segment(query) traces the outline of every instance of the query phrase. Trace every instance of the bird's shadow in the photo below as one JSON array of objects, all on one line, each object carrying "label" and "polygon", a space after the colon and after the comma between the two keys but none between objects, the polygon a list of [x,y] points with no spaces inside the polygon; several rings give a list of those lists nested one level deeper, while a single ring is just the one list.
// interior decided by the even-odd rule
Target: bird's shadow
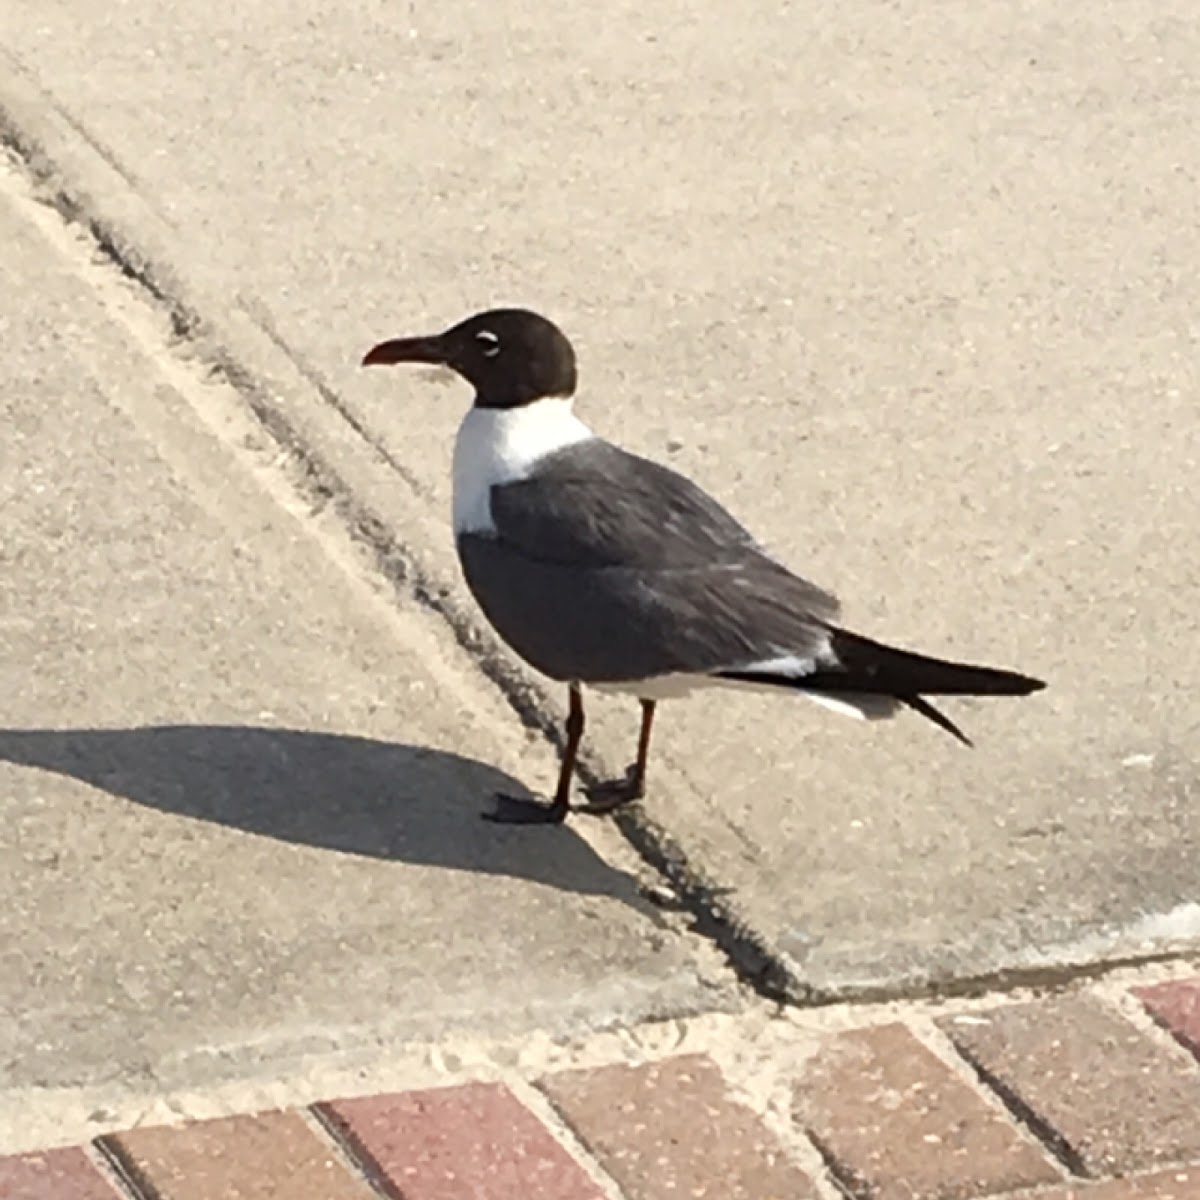
[{"label": "bird's shadow", "polygon": [[570,892],[612,896],[650,913],[631,876],[609,865],[569,826],[502,827],[479,819],[496,791],[528,796],[528,788],[504,772],[472,758],[425,747],[348,735],[256,726],[164,725],[128,728],[0,729],[0,761],[51,771],[145,806],[282,840],[357,855],[523,878]]}]

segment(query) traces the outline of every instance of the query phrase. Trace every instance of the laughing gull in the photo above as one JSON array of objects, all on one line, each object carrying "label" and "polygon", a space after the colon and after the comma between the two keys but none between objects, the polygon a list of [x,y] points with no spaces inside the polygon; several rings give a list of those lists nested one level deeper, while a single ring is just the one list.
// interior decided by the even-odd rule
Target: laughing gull
[{"label": "laughing gull", "polygon": [[475,388],[474,403],[459,427],[453,458],[453,520],[458,554],[469,590],[504,641],[537,671],[568,685],[569,705],[560,775],[552,804],[500,795],[492,819],[514,823],[561,822],[569,812],[571,780],[584,726],[582,685],[639,698],[642,717],[636,759],[624,778],[590,789],[584,811],[605,812],[642,796],[655,703],[705,686],[728,685],[798,692],[844,714],[875,720],[907,706],[970,746],[961,729],[925,699],[925,695],[1025,695],[1045,687],[1042,681],[1009,671],[939,660],[877,643],[838,626],[838,600],[777,562],[736,519],[688,478],[599,438],[572,412],[577,370],[572,344],[550,320],[528,310],[508,308],[479,313],[437,335],[393,339],[371,348],[362,364],[422,363],[449,367]]}]

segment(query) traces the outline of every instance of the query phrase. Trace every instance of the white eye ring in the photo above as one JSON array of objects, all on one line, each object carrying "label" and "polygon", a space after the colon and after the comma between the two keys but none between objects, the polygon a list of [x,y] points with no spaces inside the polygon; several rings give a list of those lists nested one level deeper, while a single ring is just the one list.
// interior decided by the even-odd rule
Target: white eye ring
[{"label": "white eye ring", "polygon": [[488,330],[480,330],[475,336],[477,341],[481,343],[483,348],[483,354],[487,357],[495,357],[500,351],[500,339],[492,332]]}]

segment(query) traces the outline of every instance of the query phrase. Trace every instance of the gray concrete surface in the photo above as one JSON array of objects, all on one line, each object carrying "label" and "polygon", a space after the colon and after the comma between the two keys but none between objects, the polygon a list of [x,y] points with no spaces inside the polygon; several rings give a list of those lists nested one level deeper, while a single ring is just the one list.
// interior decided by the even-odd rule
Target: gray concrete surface
[{"label": "gray concrete surface", "polygon": [[[1200,195],[1195,178],[1200,34],[1184,3],[1040,6],[958,0],[943,5],[609,6],[604,12],[527,3],[373,6],[268,2],[213,13],[133,0],[96,21],[74,0],[5,8],[2,40],[60,109],[57,147],[97,167],[89,183],[66,173],[164,277],[198,279],[269,325],[310,378],[325,382],[376,445],[360,454],[376,506],[450,581],[455,572],[444,524],[450,439],[466,396],[407,377],[357,373],[357,356],[378,337],[438,325],[491,302],[524,301],[557,317],[580,348],[584,415],[639,450],[669,459],[712,487],[790,562],[845,596],[848,622],[884,638],[1045,674],[1053,689],[1029,702],[952,706],[980,747],[969,754],[915,719],[865,730],[808,707],[724,696],[666,709],[652,813],[803,983],[830,990],[905,986],[1194,942],[1199,887],[1196,682],[1197,334]],[[634,714],[613,710],[597,731],[606,756],[623,760]],[[355,459],[346,438],[329,453]]]},{"label": "gray concrete surface", "polygon": [[0,170],[0,423],[0,829],[0,1108],[12,1114],[15,1095],[37,1096],[36,1109],[62,1088],[120,1084],[150,1092],[276,1071],[309,1055],[454,1034],[556,1033],[728,1004],[729,992],[639,894],[634,857],[604,824],[522,837],[481,821],[491,790],[539,783],[542,760],[511,727],[508,710],[432,616],[404,609],[359,577],[319,520],[280,502],[213,383],[181,391],[188,372],[165,351],[149,355],[161,330],[114,285],[100,292],[89,283],[88,260],[50,211],[21,196],[9,169]]}]

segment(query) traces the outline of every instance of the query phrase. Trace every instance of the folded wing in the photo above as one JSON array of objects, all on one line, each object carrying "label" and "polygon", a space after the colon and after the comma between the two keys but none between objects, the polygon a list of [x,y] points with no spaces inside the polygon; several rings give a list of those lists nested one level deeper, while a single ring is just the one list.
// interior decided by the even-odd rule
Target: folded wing
[{"label": "folded wing", "polygon": [[491,489],[492,534],[460,536],[459,550],[468,583],[488,618],[516,651],[550,677],[588,682],[616,682],[676,673],[706,674],[763,660],[784,651],[803,660],[816,659],[828,642],[827,622],[837,615],[836,598],[793,574],[769,557],[740,523],[695,484],[672,470],[598,440],[547,458],[532,478]]}]

